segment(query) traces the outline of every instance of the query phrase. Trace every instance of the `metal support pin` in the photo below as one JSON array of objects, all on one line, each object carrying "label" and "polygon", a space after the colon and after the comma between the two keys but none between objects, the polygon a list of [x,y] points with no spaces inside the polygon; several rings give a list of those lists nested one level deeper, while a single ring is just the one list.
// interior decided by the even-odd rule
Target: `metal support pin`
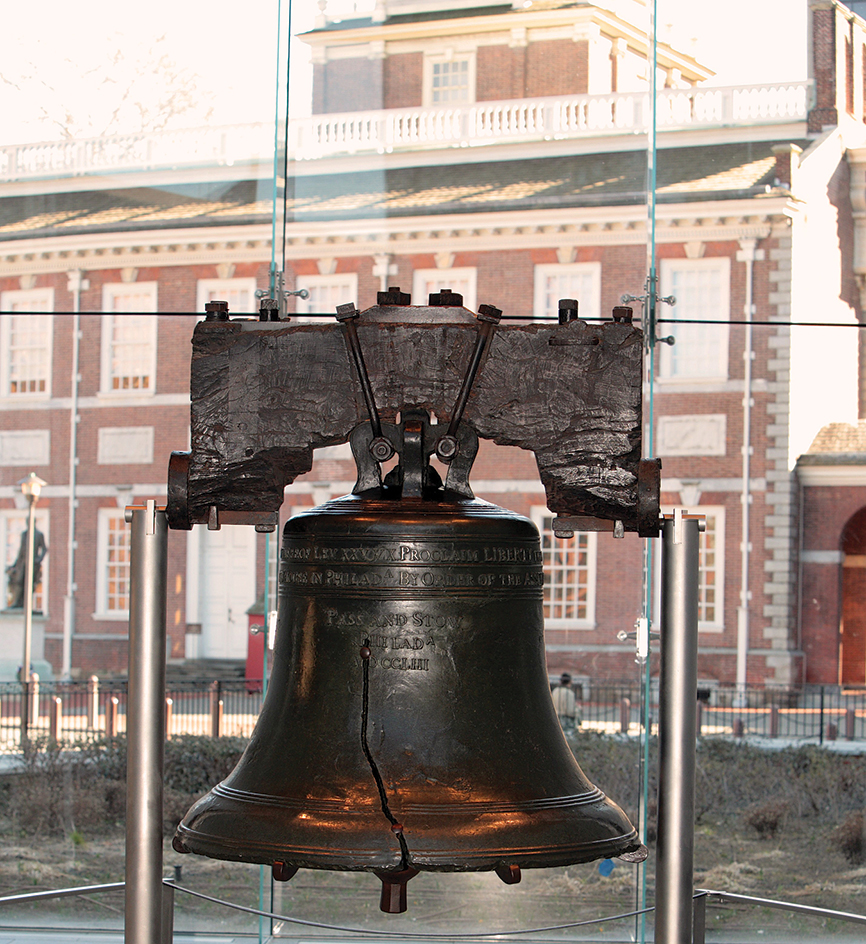
[{"label": "metal support pin", "polygon": [[458,447],[456,434],[485,350],[502,316],[502,310],[487,304],[479,306],[478,314],[478,331],[469,365],[454,407],[447,431],[436,444],[436,454],[441,461],[449,462],[456,456]]},{"label": "metal support pin", "polygon": [[394,453],[394,447],[382,434],[381,420],[375,402],[374,395],[365,364],[356,325],[359,313],[354,303],[337,306],[336,318],[343,325],[349,347],[361,386],[373,434],[370,451],[374,458],[380,462],[387,461]]}]

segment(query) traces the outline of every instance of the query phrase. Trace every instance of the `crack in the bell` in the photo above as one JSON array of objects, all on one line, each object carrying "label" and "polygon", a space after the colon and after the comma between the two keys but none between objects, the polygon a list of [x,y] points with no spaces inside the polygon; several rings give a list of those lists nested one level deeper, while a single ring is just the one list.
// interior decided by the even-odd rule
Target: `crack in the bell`
[{"label": "crack in the bell", "polygon": [[362,694],[361,742],[363,752],[371,769],[378,790],[382,812],[391,824],[392,830],[398,841],[401,852],[400,870],[405,870],[409,868],[409,852],[402,826],[391,811],[383,780],[369,746],[367,738],[367,731],[369,712],[369,676],[370,640],[365,638],[361,652],[363,685]]}]

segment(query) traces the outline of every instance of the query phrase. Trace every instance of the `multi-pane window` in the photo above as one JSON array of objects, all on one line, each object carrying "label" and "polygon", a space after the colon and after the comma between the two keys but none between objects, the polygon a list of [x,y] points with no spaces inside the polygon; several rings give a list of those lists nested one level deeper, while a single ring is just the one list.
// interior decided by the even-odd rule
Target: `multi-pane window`
[{"label": "multi-pane window", "polygon": [[476,280],[477,270],[473,267],[463,267],[446,269],[419,269],[414,271],[413,276],[412,299],[413,303],[419,305],[426,305],[430,294],[437,293],[444,289],[448,289],[463,296],[463,306],[473,311],[476,311]]},{"label": "multi-pane window", "polygon": [[666,317],[691,321],[717,322],[708,324],[665,325],[665,333],[675,337],[674,345],[661,345],[659,378],[663,380],[725,380],[728,374],[728,327],[726,323],[730,317],[730,259],[725,258],[682,259],[662,259],[661,274],[661,288],[663,296],[673,294],[676,299],[676,307],[666,312]]},{"label": "multi-pane window", "polygon": [[[28,511],[8,510],[0,513],[0,535],[4,556],[4,564],[0,578],[3,582],[2,608],[23,605],[24,571],[26,565],[28,517]],[[36,613],[44,612],[47,601],[47,568],[48,560],[45,552],[48,546],[48,512],[37,508],[35,514],[34,561],[43,558],[37,566],[37,581],[34,587],[33,608]]]},{"label": "multi-pane window", "polygon": [[429,64],[430,70],[430,105],[467,103],[472,100],[471,80],[472,76],[471,61],[469,55],[451,58],[431,59]]},{"label": "multi-pane window", "polygon": [[[721,506],[690,505],[687,509],[689,513],[704,516],[706,520],[706,530],[699,533],[698,614],[698,629],[703,632],[721,632],[725,627],[724,597],[725,593],[725,508]],[[661,567],[655,567],[654,622],[660,623],[662,600]],[[671,509],[664,507],[665,514],[670,513]]]},{"label": "multi-pane window", "polygon": [[99,510],[97,548],[97,615],[104,617],[124,617],[128,614],[129,604],[130,558],[130,529],[125,520],[124,510],[108,508]]},{"label": "multi-pane window", "polygon": [[156,365],[157,317],[142,312],[157,312],[157,296],[156,283],[109,284],[103,287],[103,311],[129,314],[107,314],[103,316],[102,335],[102,383],[102,393],[149,394],[154,392]]},{"label": "multi-pane window", "polygon": [[548,628],[590,628],[594,626],[595,612],[596,537],[594,533],[578,532],[570,539],[558,539],[553,532],[553,516],[544,509],[534,511],[533,516],[540,533],[544,573],[543,607],[545,624]]},{"label": "multi-pane window", "polygon": [[246,314],[255,313],[258,309],[255,293],[256,289],[256,278],[249,278],[215,279],[207,279],[199,280],[197,284],[197,311],[203,314],[205,310],[205,303],[215,300],[222,300],[228,302],[230,314]]},{"label": "multi-pane window", "polygon": [[698,512],[706,516],[706,530],[699,535],[699,587],[698,616],[700,629],[722,628],[724,620],[724,509],[702,509]]},{"label": "multi-pane window", "polygon": [[579,304],[579,315],[583,318],[597,318],[600,314],[600,296],[601,264],[596,262],[559,265],[555,264],[535,265],[534,317],[558,318],[559,300],[564,298],[577,299]]},{"label": "multi-pane window", "polygon": [[30,313],[53,311],[54,303],[53,288],[2,292],[0,299],[0,310],[13,313],[0,320],[0,350],[2,354],[2,366],[0,370],[0,394],[7,396],[50,396],[51,358],[53,316]]},{"label": "multi-pane window", "polygon": [[358,303],[358,278],[356,273],[339,273],[341,274],[298,276],[296,280],[296,288],[306,290],[310,295],[305,299],[298,297],[296,304],[296,313],[300,316],[313,313],[333,314],[339,304]]}]

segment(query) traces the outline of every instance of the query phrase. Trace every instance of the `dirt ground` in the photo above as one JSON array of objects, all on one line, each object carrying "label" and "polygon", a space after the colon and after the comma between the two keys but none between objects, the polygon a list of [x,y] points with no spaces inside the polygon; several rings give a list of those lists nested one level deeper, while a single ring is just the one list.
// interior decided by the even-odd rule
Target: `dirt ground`
[{"label": "dirt ground", "polygon": [[[201,788],[195,778],[215,783],[235,761],[224,749],[192,742],[177,747],[181,775],[168,772],[164,875],[171,879],[180,866],[179,886],[248,907],[259,907],[261,882],[264,909],[337,928],[356,927],[414,932],[472,934],[590,922],[589,926],[537,934],[541,939],[629,940],[635,922],[602,920],[638,908],[644,884],[650,906],[653,900],[655,851],[651,842],[645,873],[618,861],[608,876],[594,863],[553,870],[525,870],[520,886],[506,887],[492,873],[446,874],[423,873],[409,883],[409,912],[402,916],[384,916],[378,910],[379,882],[372,874],[301,871],[288,883],[271,886],[269,871],[262,882],[259,868],[175,853],[169,845],[173,824]],[[810,748],[771,755],[743,746],[717,744],[699,749],[695,869],[695,887],[866,914],[866,857],[861,812],[866,791],[866,757],[837,758]],[[101,763],[97,779],[92,754],[82,771],[52,757],[37,759],[28,775],[0,782],[0,896],[121,881],[124,873],[124,832],[119,757]],[[738,928],[770,940],[775,933],[793,940],[864,940],[863,927],[761,908],[711,904],[708,910],[708,940],[734,939]],[[122,891],[1,907],[0,926],[122,928]],[[627,808],[636,783],[634,746],[607,739],[578,737],[573,745],[582,765],[603,790]],[[175,928],[185,930],[258,933],[259,918],[176,892]],[[285,924],[284,935],[334,938],[334,931]],[[842,842],[839,829],[860,814],[856,829]]]}]

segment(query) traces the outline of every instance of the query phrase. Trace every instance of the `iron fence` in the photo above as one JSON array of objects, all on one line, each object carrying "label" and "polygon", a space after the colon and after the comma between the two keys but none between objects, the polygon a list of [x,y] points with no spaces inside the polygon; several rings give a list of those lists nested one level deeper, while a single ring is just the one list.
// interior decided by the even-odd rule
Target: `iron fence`
[{"label": "iron fence", "polygon": [[[841,740],[866,740],[866,689],[850,690],[834,686],[808,686],[797,690],[767,688],[742,690],[722,687],[699,687],[696,702],[698,731],[701,736],[757,737],[819,743]],[[92,677],[88,681],[58,682],[30,681],[28,695],[30,703],[27,737],[69,744],[96,737],[112,737],[126,732],[127,680],[102,680]],[[190,735],[250,737],[262,704],[261,682],[234,678],[172,681],[166,687],[165,707],[167,737]],[[582,682],[577,691],[581,730],[629,736],[636,736],[642,729],[644,712],[640,688],[631,681]],[[16,682],[0,683],[0,753],[16,753],[21,751],[23,686]],[[657,688],[650,693],[649,716],[653,734],[657,723]]]}]

